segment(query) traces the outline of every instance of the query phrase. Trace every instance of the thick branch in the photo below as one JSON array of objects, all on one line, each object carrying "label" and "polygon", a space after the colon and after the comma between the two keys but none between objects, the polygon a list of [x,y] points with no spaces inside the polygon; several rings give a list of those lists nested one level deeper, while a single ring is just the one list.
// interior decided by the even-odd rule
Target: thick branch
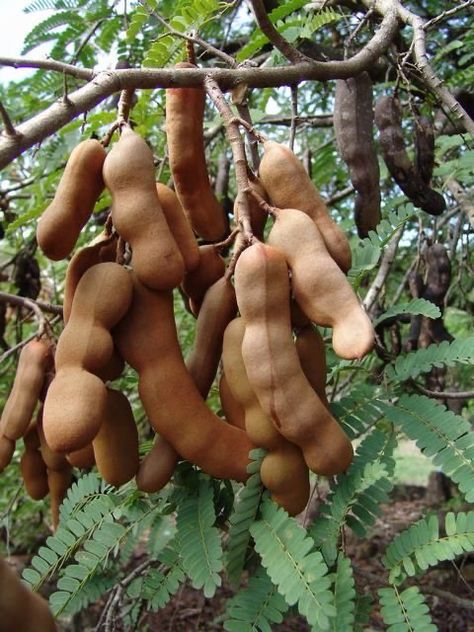
[{"label": "thick branch", "polygon": [[353,76],[368,68],[385,52],[398,30],[398,22],[396,12],[389,9],[378,31],[365,47],[350,59],[341,61],[303,63],[284,67],[223,69],[219,68],[207,69],[119,69],[96,73],[89,69],[81,69],[59,62],[22,60],[10,58],[0,58],[0,65],[10,65],[19,67],[39,67],[58,71],[89,80],[88,84],[68,95],[68,103],[59,102],[52,105],[41,113],[17,127],[18,138],[0,138],[0,170],[26,150],[54,133],[73,119],[97,105],[112,94],[127,88],[132,89],[151,89],[184,86],[192,87],[202,85],[207,75],[217,82],[223,91],[243,83],[255,88],[288,86],[296,85],[306,80],[326,80]]}]

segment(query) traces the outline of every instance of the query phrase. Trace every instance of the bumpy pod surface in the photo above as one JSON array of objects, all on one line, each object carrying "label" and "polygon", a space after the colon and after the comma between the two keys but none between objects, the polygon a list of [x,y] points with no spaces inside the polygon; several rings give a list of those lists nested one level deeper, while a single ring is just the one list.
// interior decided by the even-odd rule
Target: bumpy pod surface
[{"label": "bumpy pod surface", "polygon": [[381,197],[379,181],[380,177],[378,160],[373,140],[373,96],[372,83],[368,73],[364,72],[353,78],[336,80],[334,112],[334,128],[339,151],[344,161],[349,168],[351,182],[357,192],[355,207],[355,221],[360,237],[366,237],[370,230],[374,230],[381,219],[380,208]]},{"label": "bumpy pod surface", "polygon": [[256,243],[243,252],[237,263],[235,273],[235,285],[239,309],[245,324],[245,332],[242,353],[249,382],[256,395],[261,406],[281,434],[301,448],[308,467],[317,474],[330,475],[345,471],[351,462],[353,453],[350,441],[314,391],[302,371],[292,336],[289,301],[289,289],[288,269],[284,255],[270,246]]},{"label": "bumpy pod surface", "polygon": [[347,273],[351,266],[352,255],[348,241],[344,233],[331,218],[325,204],[301,162],[288,147],[273,141],[264,141],[264,154],[260,163],[259,174],[260,180],[275,206],[282,208],[297,208],[313,219],[322,235],[327,249],[342,270]]},{"label": "bumpy pod surface", "polygon": [[184,261],[166,220],[156,191],[155,172],[152,152],[145,140],[126,126],[104,163],[103,174],[105,183],[112,195],[112,217],[114,226],[122,238],[130,244],[132,249],[132,266],[137,275],[144,284],[155,289],[170,289],[178,286],[184,276]]},{"label": "bumpy pod surface", "polygon": [[372,349],[375,339],[372,324],[347,279],[328,252],[317,227],[304,213],[295,209],[275,209],[276,218],[267,242],[283,253],[292,273],[292,289],[296,300],[305,314],[317,325],[333,327],[333,347],[336,354],[345,359],[360,359]]},{"label": "bumpy pod surface", "polygon": [[80,143],[72,152],[67,163],[53,200],[44,212],[39,220],[36,234],[38,243],[47,257],[53,260],[59,260],[68,256],[72,250],[83,227],[92,213],[94,206],[104,187],[102,175],[102,168],[106,155],[105,150],[99,141],[92,139],[88,139]]},{"label": "bumpy pod surface", "polygon": [[411,201],[416,206],[428,213],[437,216],[445,210],[446,204],[442,195],[428,186],[414,165],[410,160],[406,151],[401,122],[401,106],[399,100],[391,96],[383,95],[376,101],[375,112],[375,122],[379,130],[379,141],[383,158],[391,175],[400,188]]},{"label": "bumpy pod surface", "polygon": [[[166,90],[166,130],[168,145],[169,163],[177,194],[183,208],[195,232],[204,239],[214,241],[221,239],[227,230],[227,220],[223,209],[213,192],[209,180],[206,164],[203,133],[203,122],[205,102],[205,90],[201,87],[195,88],[170,88]],[[194,68],[193,64],[187,62],[177,64],[177,68]]]},{"label": "bumpy pod surface", "polygon": [[149,493],[155,493],[162,489],[169,481],[173,474],[177,464],[178,456],[175,450],[166,440],[159,436],[156,436],[152,449],[150,451],[141,462],[136,477],[136,483],[139,490]]}]

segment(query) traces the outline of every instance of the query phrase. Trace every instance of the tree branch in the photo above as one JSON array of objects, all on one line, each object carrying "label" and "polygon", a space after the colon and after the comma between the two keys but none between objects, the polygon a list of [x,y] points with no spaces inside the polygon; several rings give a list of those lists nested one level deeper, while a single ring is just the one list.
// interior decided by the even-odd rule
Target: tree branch
[{"label": "tree branch", "polygon": [[363,301],[364,307],[368,313],[373,306],[383,286],[392,266],[403,231],[404,230],[399,228],[386,248],[379,265],[379,270]]},{"label": "tree branch", "polygon": [[5,135],[12,137],[16,137],[18,133],[12,123],[7,111],[4,106],[0,100],[0,116],[3,122]]}]

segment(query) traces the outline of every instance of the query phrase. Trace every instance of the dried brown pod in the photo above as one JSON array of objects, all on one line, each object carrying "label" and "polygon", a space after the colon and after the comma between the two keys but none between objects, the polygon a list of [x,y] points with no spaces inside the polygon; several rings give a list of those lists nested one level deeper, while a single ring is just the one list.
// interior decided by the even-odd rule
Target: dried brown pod
[{"label": "dried brown pod", "polygon": [[415,117],[415,167],[422,180],[428,185],[430,184],[433,172],[435,153],[435,145],[433,121],[428,117],[423,115]]}]

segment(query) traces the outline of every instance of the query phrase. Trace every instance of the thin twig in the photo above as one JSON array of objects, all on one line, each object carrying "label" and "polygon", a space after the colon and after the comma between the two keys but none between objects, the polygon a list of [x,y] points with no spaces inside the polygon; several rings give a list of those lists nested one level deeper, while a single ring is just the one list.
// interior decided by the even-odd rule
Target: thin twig
[{"label": "thin twig", "polygon": [[38,324],[38,330],[36,335],[39,337],[45,334],[48,329],[48,325],[42,310],[51,312],[55,314],[62,314],[62,308],[60,307],[16,295],[9,294],[4,292],[0,292],[0,302],[6,302],[21,308],[26,308],[33,311]]},{"label": "thin twig", "polygon": [[460,11],[464,10],[464,9],[474,5],[474,0],[469,0],[451,9],[446,10],[437,16],[425,22],[424,27],[425,32],[440,22]]},{"label": "thin twig", "polygon": [[382,288],[389,273],[395,257],[399,242],[403,233],[403,228],[399,228],[392,238],[385,251],[380,262],[378,272],[363,301],[363,305],[367,312],[370,312]]},{"label": "thin twig", "polygon": [[426,388],[415,381],[410,381],[416,389],[422,393],[430,397],[438,399],[449,399],[458,400],[469,399],[474,397],[474,390],[468,391],[434,391]]},{"label": "thin twig", "polygon": [[298,116],[298,87],[299,86],[295,85],[291,87],[291,123],[290,128],[289,147],[293,152],[295,139],[297,123],[296,123]]}]

